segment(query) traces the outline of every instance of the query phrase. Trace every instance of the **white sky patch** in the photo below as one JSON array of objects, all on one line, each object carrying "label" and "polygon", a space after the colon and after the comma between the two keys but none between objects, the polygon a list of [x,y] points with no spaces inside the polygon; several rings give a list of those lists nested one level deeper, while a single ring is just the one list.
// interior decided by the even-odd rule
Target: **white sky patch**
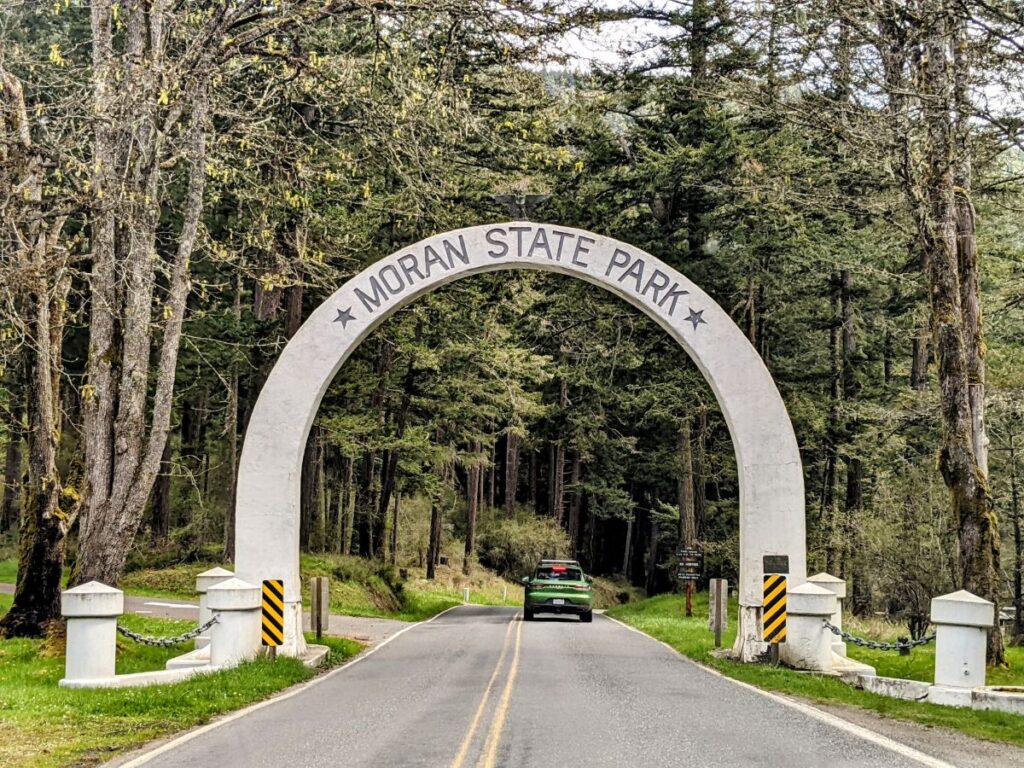
[{"label": "white sky patch", "polygon": [[567,57],[569,69],[576,71],[589,71],[595,68],[616,68],[628,63],[634,63],[644,55],[635,53],[660,32],[661,25],[649,21],[630,20],[604,23],[599,29],[572,30],[552,44],[552,52]]}]

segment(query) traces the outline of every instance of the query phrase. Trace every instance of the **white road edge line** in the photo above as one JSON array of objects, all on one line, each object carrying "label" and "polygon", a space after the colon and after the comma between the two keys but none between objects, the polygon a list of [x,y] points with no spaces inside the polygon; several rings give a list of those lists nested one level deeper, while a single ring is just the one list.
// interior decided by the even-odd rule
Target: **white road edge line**
[{"label": "white road edge line", "polygon": [[716,670],[699,663],[681,653],[667,643],[606,614],[605,618],[631,631],[662,645],[675,655],[701,670],[741,687],[757,693],[778,703],[884,748],[932,768],[957,768],[957,766],[929,755],[902,743],[832,714],[816,708],[730,677]]},{"label": "white road edge line", "polygon": [[143,604],[147,606],[165,607],[185,609],[198,610],[198,606],[194,604],[188,603],[153,602],[144,602]]},{"label": "white road edge line", "polygon": [[191,730],[125,762],[118,762],[118,757],[103,765],[119,768],[135,768],[204,734],[248,715],[253,712],[297,695],[335,676],[367,658],[403,634],[417,627],[430,623],[451,611],[465,606],[459,604],[448,608],[425,620],[411,624],[398,631],[367,651],[358,655],[354,659],[331,671],[306,682],[290,688],[280,694],[227,714],[207,724]]}]

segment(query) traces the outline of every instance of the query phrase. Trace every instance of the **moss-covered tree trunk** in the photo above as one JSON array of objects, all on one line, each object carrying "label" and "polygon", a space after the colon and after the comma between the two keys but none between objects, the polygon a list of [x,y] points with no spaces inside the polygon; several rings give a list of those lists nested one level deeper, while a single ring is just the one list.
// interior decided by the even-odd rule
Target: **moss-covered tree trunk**
[{"label": "moss-covered tree trunk", "polygon": [[520,455],[520,447],[522,436],[510,428],[506,436],[506,449],[504,499],[505,515],[510,518],[514,517],[516,508],[516,498],[518,490]]},{"label": "moss-covered tree trunk", "polygon": [[467,519],[464,556],[462,567],[463,574],[468,575],[470,571],[470,567],[475,548],[475,543],[478,513],[480,498],[479,489],[482,479],[483,468],[478,463],[482,450],[481,442],[477,439],[471,447],[474,457],[474,461],[467,471]]},{"label": "moss-covered tree trunk", "polygon": [[1009,452],[1010,458],[1011,510],[1014,544],[1013,596],[1014,602],[1014,643],[1019,644],[1024,643],[1024,536],[1022,536],[1022,513],[1019,494],[1017,474],[1016,448],[1013,435],[1011,435]]},{"label": "moss-covered tree trunk", "polygon": [[[24,379],[28,421],[28,476],[25,504],[19,535],[19,558],[17,582],[12,607],[0,622],[0,636],[40,636],[50,621],[59,618],[61,579],[64,561],[66,536],[76,510],[66,512],[60,508],[62,487],[56,463],[61,426],[60,401],[61,363],[65,312],[71,277],[62,240],[66,215],[50,215],[43,209],[43,185],[47,170],[42,156],[33,145],[22,87],[17,78],[0,68],[0,92],[9,107],[6,121],[0,123],[0,141],[5,142],[5,173],[20,191],[20,208],[6,210],[7,224],[15,231],[17,246],[4,255],[25,272],[26,282],[12,295],[25,322]],[[68,498],[73,504],[77,494],[69,492]]]},{"label": "moss-covered tree trunk", "polygon": [[5,384],[9,393],[9,404],[5,414],[5,427],[7,435],[7,442],[5,454],[3,499],[0,505],[0,535],[18,527],[21,518],[23,445],[24,389],[21,385],[19,366],[17,362],[9,370]]},{"label": "moss-covered tree trunk", "polygon": [[[987,480],[983,424],[984,376],[982,357],[980,301],[975,248],[974,219],[966,189],[956,186],[957,176],[968,170],[965,139],[958,134],[954,117],[958,104],[957,81],[963,74],[956,71],[962,64],[957,60],[959,35],[954,13],[935,13],[927,30],[920,79],[926,129],[923,221],[921,227],[928,250],[928,280],[930,289],[932,328],[939,376],[942,428],[939,467],[950,493],[952,510],[957,527],[962,587],[993,602],[999,602],[999,530]],[[989,636],[988,660],[991,665],[1004,662],[1002,638],[997,624]]]},{"label": "moss-covered tree trunk", "polygon": [[69,490],[66,498],[72,510],[61,510],[62,490],[57,464],[57,449],[60,431],[59,394],[59,371],[55,363],[60,356],[63,331],[63,304],[70,282],[70,277],[60,279],[51,299],[48,291],[41,291],[30,297],[35,306],[26,374],[29,385],[28,412],[28,483],[19,541],[18,573],[13,605],[0,624],[0,636],[42,636],[50,622],[60,617],[60,595],[67,533],[75,515],[77,493]]},{"label": "moss-covered tree trunk", "polygon": [[569,491],[570,495],[568,523],[570,557],[577,557],[579,542],[580,522],[583,498],[581,483],[582,479],[583,463],[578,454],[573,459],[571,466]]},{"label": "moss-covered tree trunk", "polygon": [[172,468],[172,444],[169,438],[166,443],[161,461],[161,469],[154,486],[151,508],[151,531],[155,541],[166,542],[169,538],[171,518]]},{"label": "moss-covered tree trunk", "polygon": [[[48,624],[60,616],[60,592],[65,553],[66,536],[75,513],[61,510],[61,482],[57,466],[57,451],[61,423],[59,407],[60,361],[64,323],[64,304],[70,284],[70,275],[59,273],[53,285],[42,268],[48,247],[57,241],[40,234],[36,247],[38,276],[27,302],[30,306],[30,337],[26,346],[26,379],[28,395],[28,484],[19,538],[18,576],[12,607],[0,622],[0,636],[40,636],[45,632]],[[72,505],[76,502],[76,494],[70,491],[67,498]]]},{"label": "moss-covered tree trunk", "polygon": [[440,556],[442,520],[442,509],[440,501],[432,498],[428,548],[426,568],[426,578],[431,580],[435,578],[436,572],[436,566]]},{"label": "moss-covered tree trunk", "polygon": [[677,450],[679,465],[677,488],[677,499],[679,514],[679,538],[680,546],[686,548],[693,548],[697,542],[697,528],[695,514],[694,481],[694,467],[692,445],[692,433],[690,420],[688,416],[682,421],[677,433]]}]

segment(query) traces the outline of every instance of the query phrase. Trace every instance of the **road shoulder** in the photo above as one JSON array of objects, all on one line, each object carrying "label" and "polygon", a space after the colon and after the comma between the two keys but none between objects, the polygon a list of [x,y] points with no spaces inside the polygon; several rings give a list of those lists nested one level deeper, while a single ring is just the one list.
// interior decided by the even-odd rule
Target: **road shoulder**
[{"label": "road shoulder", "polygon": [[887,718],[872,711],[854,707],[814,702],[805,703],[923,752],[934,755],[961,768],[990,768],[994,766],[1024,766],[1024,748],[1009,744],[978,739],[945,728],[929,726],[904,720]]},{"label": "road shoulder", "polygon": [[609,615],[608,619],[627,630],[641,635],[662,646],[682,661],[691,664],[708,673],[802,710],[824,721],[833,721],[833,725],[848,724],[845,728],[879,744],[888,744],[891,749],[918,760],[927,765],[946,765],[958,768],[989,768],[993,766],[1024,766],[1024,748],[1011,744],[980,739],[946,728],[924,725],[907,720],[885,717],[875,712],[857,707],[822,703],[802,697],[775,691],[768,691],[746,682],[737,680],[682,653],[669,644]]}]

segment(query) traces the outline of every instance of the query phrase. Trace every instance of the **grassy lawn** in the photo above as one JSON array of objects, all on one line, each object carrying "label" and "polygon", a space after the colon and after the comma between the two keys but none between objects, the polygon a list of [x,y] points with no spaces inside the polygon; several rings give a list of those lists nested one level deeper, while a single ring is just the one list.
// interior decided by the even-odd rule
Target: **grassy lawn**
[{"label": "grassy lawn", "polygon": [[0,560],[0,583],[15,583],[17,572],[17,560],[13,558]]},{"label": "grassy lawn", "polygon": [[[902,701],[858,690],[834,678],[761,665],[738,663],[712,656],[713,638],[707,627],[707,593],[697,593],[692,619],[683,617],[683,598],[678,595],[664,595],[610,609],[608,614],[668,644],[683,654],[728,676],[765,689],[794,695],[815,702],[855,706],[874,711],[884,716],[954,729],[976,737],[1009,742],[1024,746],[1024,717],[1001,713],[949,708],[928,704]],[[880,675],[899,676],[905,671],[917,673],[917,679],[930,680],[934,651],[929,655],[916,648],[909,658],[879,651],[854,654],[851,649],[852,656],[877,666]],[[1013,666],[1006,670],[990,670],[988,680],[990,684],[1020,683],[1024,676],[1024,656],[1021,649],[1015,648],[1011,657]],[[734,639],[737,606],[732,602],[730,608],[730,630],[723,642],[728,648]]]},{"label": "grassy lawn", "polygon": [[[934,643],[913,649],[909,656],[902,656],[897,653],[863,648],[848,643],[848,655],[852,658],[875,667],[878,675],[931,682],[934,676],[935,648]],[[988,669],[986,680],[988,685],[1024,686],[1024,647],[1009,645],[1006,649],[1007,666]],[[859,636],[887,642],[895,641],[898,637],[908,635],[904,627],[898,627],[888,622],[874,620],[866,622],[852,621],[846,622],[845,630]]]},{"label": "grassy lawn", "polygon": [[[150,741],[206,722],[218,714],[243,707],[317,674],[294,659],[282,658],[273,663],[263,658],[230,670],[172,685],[122,690],[63,690],[56,683],[63,675],[63,651],[49,648],[42,640],[0,640],[0,764],[6,768],[95,765]],[[162,668],[167,659],[190,648],[185,645],[173,649],[149,648],[123,639],[119,644],[117,672],[126,673]],[[125,615],[122,621],[136,631],[168,636],[190,627],[189,623]],[[328,664],[335,665],[359,652],[362,645],[347,639],[325,638],[319,642],[331,646]],[[0,614],[10,606],[10,596],[0,594]]]}]

